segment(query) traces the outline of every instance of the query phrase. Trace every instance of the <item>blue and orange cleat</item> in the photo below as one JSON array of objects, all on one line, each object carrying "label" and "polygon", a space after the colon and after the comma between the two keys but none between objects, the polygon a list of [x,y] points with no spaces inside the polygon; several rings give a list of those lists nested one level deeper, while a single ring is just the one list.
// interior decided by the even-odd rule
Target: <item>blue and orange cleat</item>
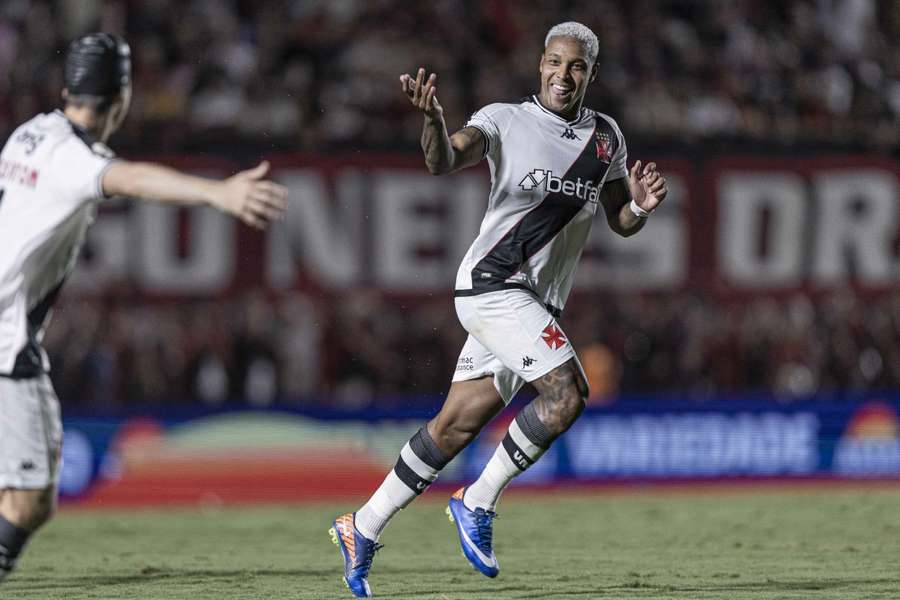
[{"label": "blue and orange cleat", "polygon": [[456,524],[463,553],[470,563],[480,572],[491,579],[499,574],[499,564],[492,550],[492,521],[498,515],[494,512],[479,508],[470,511],[464,504],[463,499],[465,488],[461,488],[451,496],[446,512],[451,522]]},{"label": "blue and orange cleat", "polygon": [[340,548],[344,561],[344,582],[355,597],[364,598],[373,597],[367,579],[374,555],[383,546],[363,536],[355,527],[354,521],[355,513],[349,513],[336,518],[333,523],[333,527],[329,531],[333,543]]}]

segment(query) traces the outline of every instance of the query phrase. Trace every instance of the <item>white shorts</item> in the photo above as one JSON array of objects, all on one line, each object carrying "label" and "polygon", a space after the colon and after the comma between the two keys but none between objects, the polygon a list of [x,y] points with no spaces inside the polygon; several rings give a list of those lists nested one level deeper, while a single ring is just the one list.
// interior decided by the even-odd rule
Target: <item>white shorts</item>
[{"label": "white shorts", "polygon": [[469,336],[462,349],[452,381],[465,381],[493,375],[495,386],[506,405],[525,383],[536,380],[573,358],[577,359],[573,348],[554,318],[536,296],[526,290],[512,289],[456,298],[455,303],[458,317]]},{"label": "white shorts", "polygon": [[0,489],[43,489],[56,484],[58,477],[62,430],[59,404],[48,375],[28,379],[13,379],[0,377]]}]

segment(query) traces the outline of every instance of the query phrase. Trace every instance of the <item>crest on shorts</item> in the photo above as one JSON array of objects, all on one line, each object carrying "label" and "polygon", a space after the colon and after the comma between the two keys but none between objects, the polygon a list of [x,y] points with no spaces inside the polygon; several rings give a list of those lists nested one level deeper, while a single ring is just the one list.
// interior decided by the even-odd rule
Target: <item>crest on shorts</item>
[{"label": "crest on shorts", "polygon": [[542,338],[552,350],[556,350],[567,344],[567,339],[561,330],[554,323],[550,323],[543,331]]}]

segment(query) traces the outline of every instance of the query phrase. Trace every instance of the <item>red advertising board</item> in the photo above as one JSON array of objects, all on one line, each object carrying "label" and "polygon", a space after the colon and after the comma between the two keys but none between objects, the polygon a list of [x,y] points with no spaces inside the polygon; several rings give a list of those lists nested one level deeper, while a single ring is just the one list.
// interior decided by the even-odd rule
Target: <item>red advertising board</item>
[{"label": "red advertising board", "polygon": [[[256,233],[209,209],[177,209],[124,201],[110,201],[90,233],[86,254],[72,281],[71,293],[89,295],[124,280],[149,298],[214,297],[252,288],[272,290],[301,289],[330,294],[364,286],[412,297],[449,291],[458,265],[480,224],[491,182],[486,168],[480,167],[443,177],[429,176],[418,155],[354,154],[338,156],[286,155],[270,157],[274,177],[291,189],[291,206],[285,219],[266,234]],[[608,290],[659,291],[690,288],[727,296],[841,289],[849,285],[867,293],[892,289],[900,280],[898,245],[900,170],[896,161],[880,156],[827,156],[799,158],[725,157],[708,160],[654,157],[669,180],[670,196],[639,235],[624,239],[611,234],[600,213],[577,273],[576,292]],[[198,173],[224,175],[246,166],[207,157],[152,157]]]}]

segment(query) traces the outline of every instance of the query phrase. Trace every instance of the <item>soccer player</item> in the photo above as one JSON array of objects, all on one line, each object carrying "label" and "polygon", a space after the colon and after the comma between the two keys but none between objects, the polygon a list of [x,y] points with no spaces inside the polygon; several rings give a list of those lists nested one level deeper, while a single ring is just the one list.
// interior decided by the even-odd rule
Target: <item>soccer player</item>
[{"label": "soccer player", "polygon": [[60,409],[48,375],[49,363],[40,343],[50,309],[73,266],[99,202],[108,197],[121,196],[192,205],[206,204],[235,216],[253,227],[262,228],[282,214],[287,198],[286,188],[263,179],[269,166],[265,163],[221,181],[195,177],[160,165],[117,160],[104,143],[121,124],[129,108],[131,93],[130,47],[119,37],[101,32],[73,41],[68,50],[64,69],[63,110],[38,115],[15,130],[0,154],[0,581],[13,569],[28,538],[50,518],[55,508],[61,438]]},{"label": "soccer player", "polygon": [[623,237],[637,233],[667,193],[666,182],[652,162],[642,168],[639,160],[627,171],[625,141],[614,119],[581,106],[587,85],[597,78],[598,39],[587,26],[569,21],[549,30],[539,65],[540,92],[520,102],[491,104],[476,112],[461,130],[449,136],[436,92],[436,75],[400,76],[401,89],[424,115],[422,145],[428,170],[437,176],[475,165],[486,157],[491,171],[492,186],[487,211],[479,233],[462,262],[456,281],[455,301],[458,317],[469,334],[460,355],[450,391],[441,411],[405,444],[395,466],[368,502],[356,512],[337,517],[331,532],[345,559],[345,581],[357,598],[371,596],[367,578],[380,534],[393,515],[424,491],[439,473],[512,398],[526,381],[532,383],[540,395],[518,413],[478,480],[452,495],[447,512],[455,523],[464,555],[478,571],[495,578],[500,568],[492,550],[492,520],[499,495],[514,477],[529,468],[580,415],[589,392],[585,377],[571,344],[557,321],[572,285],[575,267],[585,244],[597,206],[602,205],[609,227]]}]

